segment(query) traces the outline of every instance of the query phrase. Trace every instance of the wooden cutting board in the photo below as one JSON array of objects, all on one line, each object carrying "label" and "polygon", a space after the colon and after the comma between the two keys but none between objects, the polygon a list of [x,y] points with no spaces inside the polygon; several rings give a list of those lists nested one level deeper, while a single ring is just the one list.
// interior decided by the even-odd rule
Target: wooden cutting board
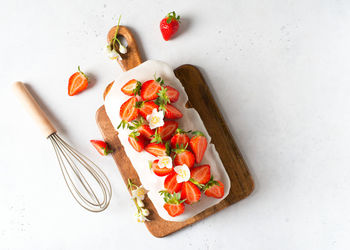
[{"label": "wooden cutting board", "polygon": [[[145,198],[145,206],[152,212],[148,217],[150,221],[145,222],[147,228],[155,237],[163,237],[194,223],[248,196],[254,190],[254,183],[247,167],[218,108],[212,95],[199,70],[194,66],[186,64],[175,69],[175,74],[184,87],[189,99],[187,105],[196,109],[204,123],[215,147],[230,178],[231,184],[230,192],[224,200],[193,217],[182,222],[172,222],[163,220],[158,214],[150,199]],[[141,185],[139,178],[136,171],[133,167],[125,152],[123,147],[118,138],[118,133],[112,125],[105,111],[104,105],[97,110],[96,117],[97,123],[104,138],[114,151],[112,155],[126,184],[128,183],[128,178],[138,185]],[[140,64],[142,60],[138,51],[137,45],[133,36],[129,29],[124,26],[120,26],[119,35],[124,36],[128,43],[128,52],[119,63],[124,71],[128,70]],[[108,41],[115,36],[115,27],[113,27],[108,34]],[[106,89],[104,96],[107,94],[111,86],[110,84]]]}]

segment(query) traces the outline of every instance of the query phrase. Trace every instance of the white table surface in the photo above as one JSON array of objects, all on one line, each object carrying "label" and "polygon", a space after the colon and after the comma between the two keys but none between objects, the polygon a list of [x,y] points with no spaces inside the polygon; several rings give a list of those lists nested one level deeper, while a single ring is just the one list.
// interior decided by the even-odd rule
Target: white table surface
[{"label": "white table surface", "polygon": [[[76,1],[1,1],[0,16],[0,81],[1,130],[0,163],[0,249],[248,249],[349,249],[350,209],[350,97],[350,1],[219,1],[97,1]],[[143,58],[165,60],[174,68],[187,62],[200,68],[216,99],[255,180],[256,189],[250,197],[194,225],[163,239],[155,239],[143,225],[135,222],[131,202],[120,175],[111,157],[100,157],[89,143],[89,139],[100,139],[101,135],[95,122],[95,112],[102,103],[102,91],[122,70],[103,53],[107,30],[116,23],[118,15],[122,14],[122,24],[132,27],[139,42]],[[27,83],[45,106],[61,134],[102,167],[112,182],[113,196],[109,209],[103,213],[93,214],[85,211],[76,204],[66,188],[49,141],[45,139],[12,95],[9,85],[16,80],[21,80]],[[161,37],[158,24],[164,14],[175,9],[183,18],[181,34],[175,39],[166,43]],[[77,65],[95,77],[96,83],[80,95],[73,97],[67,95],[67,79],[76,69]]]}]

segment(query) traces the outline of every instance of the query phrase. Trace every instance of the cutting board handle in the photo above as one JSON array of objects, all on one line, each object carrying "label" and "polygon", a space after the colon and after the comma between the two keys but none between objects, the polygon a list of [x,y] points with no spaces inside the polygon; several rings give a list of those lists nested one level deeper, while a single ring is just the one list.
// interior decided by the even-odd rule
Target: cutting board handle
[{"label": "cutting board handle", "polygon": [[[137,44],[134,37],[132,33],[127,27],[123,26],[119,26],[118,35],[124,37],[126,40],[128,45],[127,46],[127,53],[125,54],[120,54],[122,58],[122,60],[117,60],[123,71],[126,71],[135,67],[142,63],[142,61],[138,48]],[[108,33],[107,38],[108,44],[114,38],[117,26],[113,26]],[[118,43],[116,43],[117,47]]]},{"label": "cutting board handle", "polygon": [[21,82],[18,81],[13,84],[13,90],[22,103],[24,107],[25,107],[27,111],[37,123],[40,128],[42,131],[45,137],[49,137],[49,136],[57,131],[48,118],[44,112],[34,98],[29,92],[25,85]]}]

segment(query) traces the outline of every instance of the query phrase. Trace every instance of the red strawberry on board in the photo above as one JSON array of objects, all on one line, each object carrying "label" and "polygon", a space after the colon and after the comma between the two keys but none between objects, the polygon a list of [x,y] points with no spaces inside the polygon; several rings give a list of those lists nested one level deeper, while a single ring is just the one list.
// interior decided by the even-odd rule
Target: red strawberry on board
[{"label": "red strawberry on board", "polygon": [[189,144],[194,154],[196,159],[196,163],[200,163],[202,160],[207,147],[207,140],[203,133],[198,131],[193,132],[191,133],[195,136],[191,138]]},{"label": "red strawberry on board", "polygon": [[181,147],[185,147],[190,141],[190,139],[186,133],[188,133],[187,132],[183,130],[178,128],[176,131],[175,135],[171,138],[171,147],[174,148]]},{"label": "red strawberry on board", "polygon": [[137,118],[139,110],[135,107],[137,101],[137,97],[131,97],[125,102],[121,105],[120,110],[120,116],[123,121],[129,122]]},{"label": "red strawberry on board", "polygon": [[170,86],[166,86],[165,88],[167,89],[166,92],[167,95],[171,103],[172,102],[176,102],[178,100],[179,96],[179,91],[174,88]]},{"label": "red strawberry on board", "polygon": [[100,154],[104,156],[109,154],[110,153],[114,152],[111,150],[110,149],[107,143],[103,141],[99,140],[90,140],[90,141],[92,144]]},{"label": "red strawberry on board", "polygon": [[88,84],[88,77],[80,70],[80,66],[78,66],[78,72],[76,72],[69,78],[68,91],[68,95],[71,96],[75,95],[81,92],[87,88]]},{"label": "red strawberry on board", "polygon": [[173,193],[176,192],[176,193],[180,191],[183,183],[178,183],[176,179],[177,173],[173,171],[172,173],[171,173],[165,178],[164,183],[164,187],[169,193]]},{"label": "red strawberry on board", "polygon": [[177,148],[173,149],[173,151],[176,155],[175,154],[174,162],[175,166],[186,164],[189,167],[187,168],[191,168],[194,166],[195,160],[195,155],[194,157],[193,153],[186,149],[186,147],[179,147],[181,148]]},{"label": "red strawberry on board", "polygon": [[176,15],[175,11],[168,13],[166,17],[161,20],[160,25],[160,29],[163,37],[165,41],[168,41],[177,31],[179,27],[179,24],[180,16],[176,16]]},{"label": "red strawberry on board", "polygon": [[159,94],[157,94],[164,82],[160,77],[159,77],[154,80],[149,80],[143,83],[141,88],[140,95],[141,97],[144,101],[149,100],[153,100],[157,99],[158,95]]},{"label": "red strawberry on board", "polygon": [[128,140],[131,145],[137,152],[141,152],[144,149],[146,142],[144,138],[138,131],[135,131],[130,134],[129,135]]},{"label": "red strawberry on board", "polygon": [[138,131],[139,131],[141,135],[143,135],[146,139],[151,140],[152,135],[154,135],[155,131],[151,130],[149,126],[150,125],[145,124],[141,125],[138,129]]},{"label": "red strawberry on board", "polygon": [[166,167],[162,168],[160,168],[158,164],[159,160],[157,159],[152,162],[152,164],[151,168],[154,173],[158,176],[165,176],[169,174],[173,171],[173,168],[170,168],[170,169]]},{"label": "red strawberry on board", "polygon": [[139,110],[139,112],[143,118],[147,119],[147,116],[151,114],[152,114],[153,109],[156,109],[158,112],[158,108],[159,106],[152,101],[141,101],[136,103],[136,106]]},{"label": "red strawberry on board", "polygon": [[[211,174],[210,169],[210,165],[200,165],[202,166],[197,166],[192,168],[191,171],[191,179],[193,179],[194,181],[194,184],[205,184],[209,182],[210,180]],[[193,182],[192,180],[191,181]]]},{"label": "red strawberry on board", "polygon": [[141,84],[142,86],[141,82],[138,81],[134,79],[128,81],[121,89],[122,92],[127,95],[131,96],[135,95],[139,95],[140,94]]},{"label": "red strawberry on board", "polygon": [[170,119],[178,119],[183,117],[183,115],[180,110],[177,109],[177,108],[170,104],[166,104],[168,105],[165,105],[165,113],[164,117]]},{"label": "red strawberry on board", "polygon": [[163,141],[166,141],[172,137],[172,136],[175,132],[178,126],[178,123],[175,121],[165,121],[163,126],[162,126],[158,128],[158,132]]},{"label": "red strawberry on board", "polygon": [[185,208],[183,199],[182,201],[181,199],[181,195],[178,193],[170,194],[169,192],[165,191],[160,191],[160,195],[164,195],[164,199],[165,203],[163,206],[170,216],[175,217],[183,213]]},{"label": "red strawberry on board", "polygon": [[168,151],[166,145],[162,143],[150,143],[145,147],[145,151],[146,151],[151,154],[157,157],[160,156],[166,156]]},{"label": "red strawberry on board", "polygon": [[206,196],[217,198],[222,198],[224,195],[224,184],[220,181],[215,181],[212,176],[209,182],[207,183],[203,189]]},{"label": "red strawberry on board", "polygon": [[181,199],[185,200],[185,203],[190,204],[192,204],[200,200],[201,196],[201,192],[199,188],[194,184],[190,181],[186,181],[188,182],[184,182],[181,189]]}]

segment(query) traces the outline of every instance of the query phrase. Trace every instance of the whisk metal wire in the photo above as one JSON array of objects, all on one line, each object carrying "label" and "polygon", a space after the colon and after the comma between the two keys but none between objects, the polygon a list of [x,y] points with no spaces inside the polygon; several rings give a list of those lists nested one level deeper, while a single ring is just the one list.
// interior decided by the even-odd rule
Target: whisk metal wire
[{"label": "whisk metal wire", "polygon": [[[102,170],[94,163],[63,140],[57,133],[53,133],[48,137],[53,145],[61,170],[69,190],[76,201],[84,208],[92,212],[100,212],[105,210],[108,206],[110,202],[112,193],[110,182]],[[94,179],[99,187],[103,197],[103,200],[99,199],[99,196],[93,189],[82,172],[77,165],[76,162],[84,167],[84,168]],[[76,176],[76,178],[82,187],[86,195],[81,192],[72,178],[69,172],[73,172]]]}]

